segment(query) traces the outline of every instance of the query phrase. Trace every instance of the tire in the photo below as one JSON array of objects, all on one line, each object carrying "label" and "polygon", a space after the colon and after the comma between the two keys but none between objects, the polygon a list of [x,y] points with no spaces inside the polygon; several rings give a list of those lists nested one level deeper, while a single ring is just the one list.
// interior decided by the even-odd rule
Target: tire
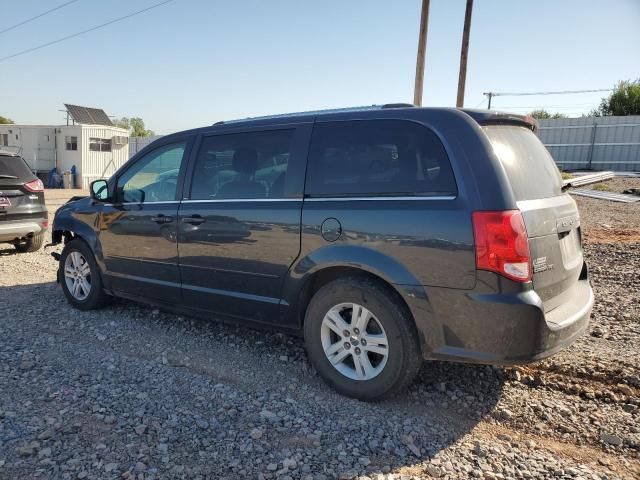
[{"label": "tire", "polygon": [[22,242],[18,242],[14,245],[17,251],[21,253],[34,252],[38,251],[43,245],[45,236],[45,232],[41,232],[28,238]]},{"label": "tire", "polygon": [[[415,325],[407,309],[384,284],[371,279],[356,277],[346,277],[329,283],[318,290],[312,298],[306,311],[304,329],[305,342],[309,359],[323,379],[338,392],[346,396],[366,401],[375,401],[390,397],[405,389],[414,379],[422,363],[422,359]],[[354,313],[364,313],[362,322],[352,320]],[[346,330],[339,336],[340,319],[345,321]],[[365,331],[355,331],[357,323],[365,326]],[[325,350],[331,354],[331,362]],[[340,315],[336,323],[336,312]],[[386,338],[387,348],[383,346]],[[344,360],[339,359],[345,354]]]},{"label": "tire", "polygon": [[[76,238],[65,245],[60,258],[58,276],[64,294],[70,304],[79,310],[89,310],[101,308],[110,303],[111,297],[104,292],[103,285],[98,265],[90,248],[83,240]],[[77,291],[74,286],[77,282],[66,274],[75,271],[76,278],[83,277],[86,282],[82,283]],[[69,266],[69,272],[65,272]]]}]

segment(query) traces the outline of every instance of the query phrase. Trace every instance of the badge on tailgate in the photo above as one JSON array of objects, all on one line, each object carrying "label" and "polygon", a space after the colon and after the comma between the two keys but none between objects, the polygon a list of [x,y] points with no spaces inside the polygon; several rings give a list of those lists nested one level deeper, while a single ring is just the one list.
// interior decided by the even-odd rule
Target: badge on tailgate
[{"label": "badge on tailgate", "polygon": [[580,225],[579,214],[575,214],[573,215],[564,217],[557,219],[556,226],[558,234],[559,233],[567,232],[572,230]]},{"label": "badge on tailgate", "polygon": [[0,209],[5,209],[11,206],[11,203],[8,197],[4,197],[0,196]]}]

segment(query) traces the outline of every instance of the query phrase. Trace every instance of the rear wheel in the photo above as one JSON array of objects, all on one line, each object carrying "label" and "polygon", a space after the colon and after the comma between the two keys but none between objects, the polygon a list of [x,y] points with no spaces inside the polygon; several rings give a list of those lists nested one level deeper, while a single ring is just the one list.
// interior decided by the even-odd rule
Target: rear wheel
[{"label": "rear wheel", "polygon": [[405,307],[384,285],[372,280],[356,277],[351,277],[332,282],[324,286],[314,295],[307,309],[305,320],[305,340],[310,360],[323,378],[339,392],[347,396],[364,400],[378,400],[391,396],[408,386],[415,376],[422,362],[415,326]]},{"label": "rear wheel", "polygon": [[14,244],[17,251],[22,253],[33,252],[37,251],[41,248],[44,241],[45,233],[41,232],[25,239]]},{"label": "rear wheel", "polygon": [[88,310],[100,308],[109,303],[111,299],[104,291],[99,270],[93,254],[87,244],[79,239],[75,239],[65,245],[60,259],[59,278],[63,291],[68,301],[75,307],[81,310]]}]

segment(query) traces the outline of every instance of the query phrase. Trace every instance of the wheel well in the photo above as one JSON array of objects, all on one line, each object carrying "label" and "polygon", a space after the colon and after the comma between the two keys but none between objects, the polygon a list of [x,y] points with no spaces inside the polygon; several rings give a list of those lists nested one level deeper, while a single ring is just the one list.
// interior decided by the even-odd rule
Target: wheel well
[{"label": "wheel well", "polygon": [[88,244],[87,240],[80,235],[75,232],[68,230],[60,230],[53,232],[53,237],[54,241],[60,242],[64,239],[64,245],[75,239],[79,239],[83,241]]},{"label": "wheel well", "polygon": [[415,320],[408,305],[405,300],[395,288],[388,282],[379,276],[357,268],[339,266],[341,267],[328,267],[313,274],[305,283],[300,295],[300,300],[298,313],[299,317],[299,324],[303,325],[306,312],[309,303],[314,294],[325,285],[338,278],[351,277],[365,278],[374,281],[390,293],[406,311],[407,315],[413,320],[415,325]]}]

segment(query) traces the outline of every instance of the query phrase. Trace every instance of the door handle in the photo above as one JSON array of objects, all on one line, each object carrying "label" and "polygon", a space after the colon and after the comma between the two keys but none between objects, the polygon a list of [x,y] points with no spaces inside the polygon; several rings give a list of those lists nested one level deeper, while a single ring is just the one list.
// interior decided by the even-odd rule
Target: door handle
[{"label": "door handle", "polygon": [[163,224],[172,222],[173,220],[174,219],[170,216],[166,216],[161,214],[159,215],[151,218],[151,220],[159,224]]},{"label": "door handle", "polygon": [[199,225],[206,221],[204,217],[197,215],[193,215],[195,216],[188,217],[184,217],[180,220],[184,223],[195,225]]}]

